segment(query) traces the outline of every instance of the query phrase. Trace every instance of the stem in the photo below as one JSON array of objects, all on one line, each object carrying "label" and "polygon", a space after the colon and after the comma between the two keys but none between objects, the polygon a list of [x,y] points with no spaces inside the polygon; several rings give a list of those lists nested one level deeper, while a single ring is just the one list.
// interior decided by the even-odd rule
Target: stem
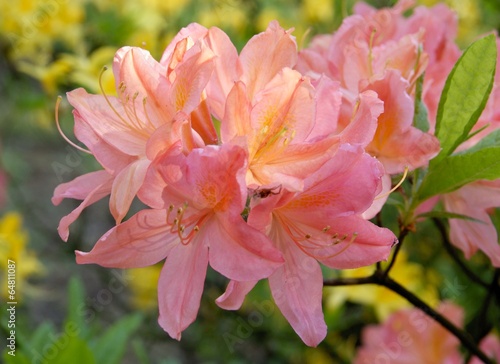
[{"label": "stem", "polygon": [[446,228],[441,220],[437,218],[432,218],[432,220],[442,236],[444,246],[446,250],[453,260],[459,265],[462,270],[468,277],[473,282],[478,284],[487,289],[490,289],[489,285],[471,271],[458,255],[455,249],[449,241],[447,233]]},{"label": "stem", "polygon": [[474,355],[487,364],[494,364],[494,362],[485,355],[478,347],[471,337],[465,332],[457,327],[445,317],[433,309],[418,297],[395,281],[388,277],[384,271],[376,271],[372,276],[359,278],[341,278],[324,281],[324,286],[341,286],[363,284],[377,284],[385,287],[391,290],[407,300],[423,312],[432,318],[460,340],[461,343]]},{"label": "stem", "polygon": [[[388,276],[390,270],[391,270],[395,263],[398,254],[401,248],[403,242],[406,236],[408,235],[409,231],[405,226],[402,226],[400,232],[398,239],[398,243],[395,248],[392,258],[389,264],[383,273],[384,277]],[[380,266],[378,264],[376,269],[380,270]]]},{"label": "stem", "polygon": [[[500,277],[500,269],[496,269],[494,276],[490,285],[490,289],[489,289],[485,299],[479,312],[479,317],[473,320],[477,322],[483,323],[487,321],[487,314],[492,300],[495,294],[497,282]],[[486,330],[482,330],[475,338],[476,342],[480,342],[488,333],[491,328],[491,326]],[[465,363],[469,363],[472,358],[472,356],[470,352],[465,361]]]}]

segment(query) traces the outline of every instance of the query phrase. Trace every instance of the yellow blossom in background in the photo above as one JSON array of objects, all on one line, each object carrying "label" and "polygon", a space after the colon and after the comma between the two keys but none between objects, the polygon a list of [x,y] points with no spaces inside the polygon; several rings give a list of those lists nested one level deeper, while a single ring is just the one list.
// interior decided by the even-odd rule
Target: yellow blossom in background
[{"label": "yellow blossom in background", "polygon": [[27,74],[40,81],[44,89],[49,95],[53,95],[57,93],[59,88],[59,85],[65,81],[72,69],[70,62],[63,58],[61,58],[47,65],[34,65],[24,61],[18,62],[18,69]]},{"label": "yellow blossom in background", "polygon": [[51,0],[22,0],[18,1],[0,1],[0,32],[6,40],[9,47],[9,57],[15,61],[20,60],[28,60],[37,65],[46,65],[51,61],[50,57],[54,48],[56,39],[68,48],[77,49],[82,42],[82,30],[80,25],[84,18],[84,12],[82,1],[78,0],[73,1]]},{"label": "yellow blossom in background", "polygon": [[217,26],[217,27],[238,32],[242,32],[248,23],[248,15],[244,6],[244,3],[238,0],[222,0],[214,2],[212,5],[206,7],[205,11],[199,11],[198,22],[206,27]]},{"label": "yellow blossom in background", "polygon": [[[110,46],[104,46],[106,47],[101,47],[92,52],[88,57],[68,54],[63,56],[64,61],[71,65],[72,71],[68,78],[71,83],[79,85],[85,88],[88,92],[95,93],[100,93],[99,77],[101,76],[101,83],[105,93],[108,94],[116,94],[114,79],[112,68],[113,58],[118,48]],[[106,65],[108,68],[107,72],[102,73],[103,69]]]},{"label": "yellow blossom in background", "polygon": [[[8,268],[8,260],[15,261],[15,278],[16,282],[15,293],[16,300],[18,304],[25,293],[30,291],[27,279],[44,273],[44,268],[33,252],[27,248],[28,238],[28,234],[24,229],[22,225],[22,218],[20,214],[16,212],[8,212],[0,218],[0,263],[1,271],[0,276],[6,275]],[[8,293],[8,288],[6,284],[3,284],[0,290],[3,300],[7,299]],[[0,280],[6,282],[6,277],[2,277]]]},{"label": "yellow blossom in background", "polygon": [[157,309],[158,305],[157,296],[157,287],[162,265],[155,265],[142,268],[131,269],[127,270],[130,291],[132,295],[131,298],[131,302],[134,307],[145,311]]},{"label": "yellow blossom in background", "polygon": [[303,0],[302,7],[302,12],[305,16],[308,22],[332,22],[334,14],[333,9],[333,5],[331,0]]},{"label": "yellow blossom in background", "polygon": [[[354,286],[325,287],[325,292],[326,308],[335,309],[346,301],[350,301],[362,304],[373,306],[378,318],[383,321],[393,312],[406,307],[412,307],[409,302],[397,294],[382,286],[376,285],[360,285]],[[439,302],[437,276],[419,264],[408,261],[407,257],[404,251],[400,251],[396,261],[390,272],[390,276],[394,278],[399,283],[418,296],[425,302],[434,308]],[[363,268],[348,270],[342,270],[342,277],[357,278],[371,276],[375,270],[374,266],[363,267]]]}]

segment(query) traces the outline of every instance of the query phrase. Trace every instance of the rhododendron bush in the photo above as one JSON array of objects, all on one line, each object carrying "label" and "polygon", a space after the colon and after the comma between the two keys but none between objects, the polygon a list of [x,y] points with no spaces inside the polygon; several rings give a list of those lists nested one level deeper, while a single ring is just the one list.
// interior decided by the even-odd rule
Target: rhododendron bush
[{"label": "rhododendron bush", "polygon": [[[274,20],[265,31],[252,37],[239,52],[222,29],[192,23],[179,31],[158,61],[142,48],[124,47],[116,52],[112,68],[117,93],[90,94],[80,88],[66,94],[73,109],[75,137],[86,147],[70,144],[94,157],[103,168],[57,186],[52,200],[55,205],[68,197],[82,202],[60,221],[58,233],[66,242],[72,225],[86,207],[109,195],[109,210],[117,225],[103,234],[90,252],[76,251],[77,263],[119,268],[137,268],[164,262],[158,283],[159,324],[171,337],[180,340],[183,331],[197,318],[208,265],[227,279],[227,288],[215,302],[223,309],[237,310],[258,281],[268,280],[272,297],[277,307],[306,345],[317,346],[328,334],[322,307],[324,286],[378,284],[399,294],[415,305],[426,318],[438,348],[415,360],[415,353],[426,350],[427,345],[410,313],[396,313],[384,324],[390,328],[367,328],[357,362],[369,362],[399,335],[394,322],[412,326],[404,334],[410,336],[386,357],[395,362],[460,362],[460,344],[474,357],[487,363],[494,350],[480,348],[479,343],[489,333],[488,348],[499,344],[497,335],[487,330],[477,338],[465,333],[461,319],[451,320],[398,283],[398,277],[390,274],[402,245],[428,220],[436,223],[468,260],[478,251],[488,257],[493,270],[500,267],[500,245],[490,214],[500,203],[499,75],[495,73],[498,42],[494,33],[483,36],[462,52],[455,42],[456,16],[445,6],[415,7],[412,1],[400,0],[393,8],[375,9],[361,2],[334,33],[315,36],[307,47],[299,50],[292,29],[284,29]],[[359,278],[330,278],[329,272],[375,265],[374,274]],[[491,300],[500,304],[499,270],[490,282],[481,282],[492,294]],[[388,205],[397,211],[390,224],[385,224],[381,214]],[[143,209],[134,214],[128,213],[134,200],[142,202]]]}]

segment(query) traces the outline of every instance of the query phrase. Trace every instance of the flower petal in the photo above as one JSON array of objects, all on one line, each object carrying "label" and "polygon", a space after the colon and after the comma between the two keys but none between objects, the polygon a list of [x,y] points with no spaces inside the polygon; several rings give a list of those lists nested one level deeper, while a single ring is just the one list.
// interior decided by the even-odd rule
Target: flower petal
[{"label": "flower petal", "polygon": [[159,317],[158,321],[161,327],[173,338],[179,340],[181,339],[181,332],[186,328],[195,320],[200,304],[208,262],[208,247],[194,240],[191,244],[184,245],[182,244],[177,245],[170,253],[160,275],[158,285]]},{"label": "flower petal", "polygon": [[240,216],[232,217],[227,214],[219,214],[209,226],[205,227],[200,233],[205,234],[206,241],[210,248],[209,253],[210,266],[217,271],[228,278],[240,281],[251,281],[266,278],[270,275],[284,262],[281,253],[272,246],[272,242],[262,233],[249,226]]},{"label": "flower petal", "polygon": [[123,223],[114,227],[101,237],[91,251],[87,252],[76,251],[76,259],[78,264],[98,264],[105,267],[122,268],[134,268],[143,267],[155,264],[165,258],[178,241],[178,235],[170,232],[170,227],[166,223],[166,210],[154,210],[148,209],[139,212]]},{"label": "flower petal", "polygon": [[[341,243],[328,248],[323,249],[320,256],[327,257],[319,259],[322,263],[332,268],[339,269],[357,268],[370,265],[388,258],[392,247],[397,243],[397,239],[393,232],[386,228],[381,228],[357,215],[352,216],[338,217],[330,221],[330,227],[329,232],[338,234],[338,237],[346,237]],[[313,250],[314,254],[319,255],[318,250]],[[322,229],[320,224],[317,229]]]},{"label": "flower petal", "polygon": [[114,179],[110,199],[110,210],[118,225],[126,215],[136,195],[144,180],[150,161],[146,159],[139,159],[122,170]]},{"label": "flower petal", "polygon": [[[137,126],[137,120],[130,120],[128,114],[131,111],[126,111],[124,106],[118,98],[110,96],[95,95],[89,94],[83,89],[77,89],[67,93],[68,100],[75,109],[79,117],[88,124],[99,138],[104,140],[111,145],[123,153],[134,156],[145,154],[145,147],[149,133],[146,133],[140,128],[147,127],[146,125]],[[136,112],[142,113],[142,108]],[[109,103],[106,101],[106,97]]]},{"label": "flower petal", "polygon": [[240,77],[242,73],[237,51],[235,47],[226,33],[215,27],[211,27],[205,39],[209,47],[215,55],[214,63],[215,69],[211,79],[207,86],[207,91],[210,101],[211,110],[218,119],[222,120],[224,114],[226,99],[234,84]]},{"label": "flower petal", "polygon": [[64,198],[72,198],[83,199],[81,204],[69,214],[63,217],[60,221],[58,228],[58,232],[61,238],[65,241],[67,241],[69,234],[69,227],[80,215],[84,208],[96,202],[102,198],[110,194],[113,177],[105,171],[98,171],[86,174],[76,178],[72,181],[59,185],[55,190],[52,202],[57,205]]},{"label": "flower petal", "polygon": [[238,310],[241,306],[247,294],[251,291],[258,281],[246,281],[240,282],[231,280],[228,285],[224,294],[217,298],[216,301],[217,305],[222,308],[228,310]]},{"label": "flower petal", "polygon": [[286,67],[293,68],[297,59],[297,47],[295,42],[295,38],[290,35],[290,31],[286,31],[280,27],[277,21],[272,21],[269,25],[265,32],[258,34],[251,38],[242,50],[240,54],[240,59],[243,69],[242,81],[246,84],[248,90],[249,100],[253,99],[254,94],[260,90],[282,69]]},{"label": "flower petal", "polygon": [[[322,297],[323,279],[320,267],[316,260],[306,255],[296,247],[294,243],[283,240],[282,244],[285,260],[285,264],[276,270],[274,274],[269,277],[269,282],[274,300],[279,308],[296,332],[307,345],[312,346],[316,346],[325,338],[327,330],[322,311]],[[278,233],[278,235],[285,236],[284,232]]]}]

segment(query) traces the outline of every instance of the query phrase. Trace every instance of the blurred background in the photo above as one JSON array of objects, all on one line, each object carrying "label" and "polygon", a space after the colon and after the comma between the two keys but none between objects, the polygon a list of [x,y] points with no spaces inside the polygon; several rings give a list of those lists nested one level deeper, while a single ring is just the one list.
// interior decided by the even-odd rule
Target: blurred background
[{"label": "blurred background", "polygon": [[[16,357],[9,356],[4,345],[0,348],[5,363],[45,363],[89,363],[351,363],[362,328],[367,324],[378,322],[391,312],[406,305],[405,301],[379,287],[324,288],[324,309],[329,331],[327,338],[315,349],[306,347],[273,304],[266,281],[261,282],[247,298],[242,309],[236,312],[222,311],[213,302],[223,291],[228,281],[210,269],[197,321],[184,332],[181,342],[174,341],[158,326],[156,288],[160,266],[134,270],[115,270],[75,263],[74,250],[88,251],[99,237],[113,225],[106,199],[86,209],[72,228],[69,240],[66,244],[57,235],[58,220],[77,206],[78,201],[65,201],[55,208],[50,201],[55,186],[97,168],[93,160],[68,145],[57,132],[54,115],[57,96],[81,86],[93,93],[99,93],[98,81],[103,65],[111,65],[115,51],[123,45],[142,46],[158,60],[171,38],[183,27],[196,21],[207,27],[218,26],[228,34],[239,49],[255,34],[264,30],[271,19],[277,19],[284,28],[294,27],[298,45],[303,48],[315,34],[332,33],[351,12],[355,0],[122,0],[118,1],[98,0],[0,0],[0,253],[2,336],[8,337],[6,318],[7,287],[5,277],[8,258],[17,262]],[[425,226],[411,237],[391,274],[433,306],[442,299],[452,299],[466,308],[467,322],[473,325],[479,309],[476,300],[485,294],[469,282],[442,249],[435,226]],[[460,20],[459,42],[463,48],[480,34],[500,27],[500,3],[496,0],[445,0],[457,12]],[[64,100],[59,111],[62,129],[71,137],[73,123],[70,106]],[[490,279],[489,260],[478,253],[470,263],[473,270]],[[389,207],[381,214],[385,224],[397,230],[396,212]],[[109,70],[103,75],[104,89],[113,94],[112,74]],[[375,7],[392,6],[394,1],[371,0]],[[367,275],[373,268],[350,271],[349,275]],[[335,277],[342,273],[327,271],[326,276]],[[420,0],[421,4],[432,5],[438,2]]]}]

